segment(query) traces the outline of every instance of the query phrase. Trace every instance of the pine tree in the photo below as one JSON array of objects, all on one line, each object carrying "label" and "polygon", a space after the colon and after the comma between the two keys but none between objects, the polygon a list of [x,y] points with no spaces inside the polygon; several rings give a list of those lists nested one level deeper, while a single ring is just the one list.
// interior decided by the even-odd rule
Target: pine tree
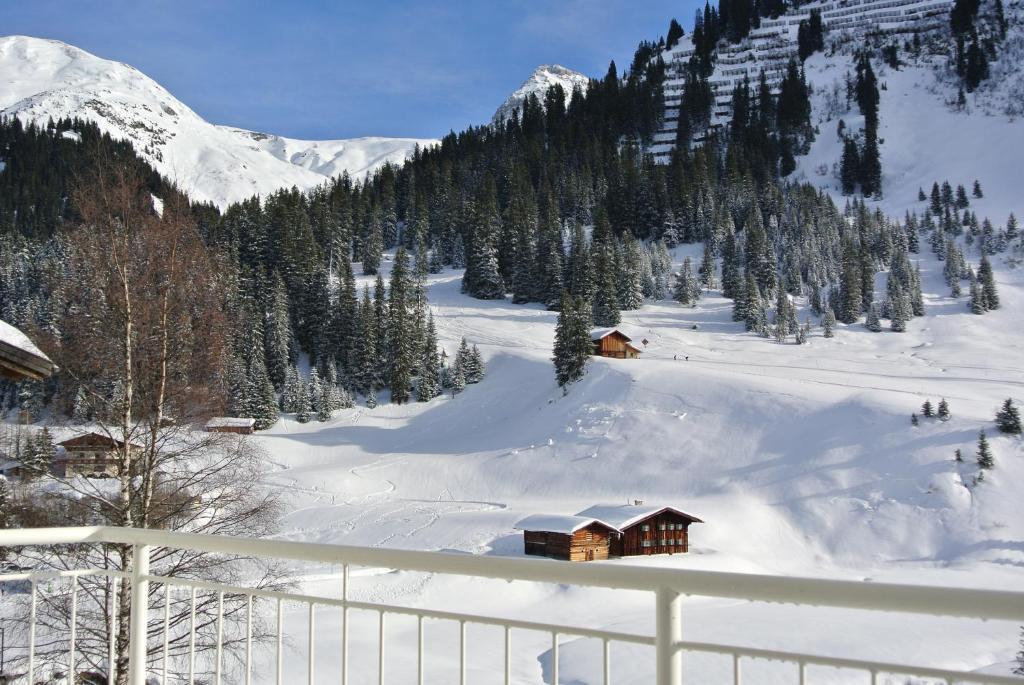
[{"label": "pine tree", "polygon": [[378,371],[380,364],[378,356],[378,323],[375,309],[371,302],[368,286],[364,286],[362,301],[359,310],[359,326],[360,336],[355,342],[355,355],[356,361],[353,379],[357,390],[365,395],[379,382]]},{"label": "pine tree", "polygon": [[467,384],[476,384],[483,380],[485,373],[485,367],[482,355],[478,347],[475,343],[470,350],[467,358],[467,362],[464,366],[465,375]]},{"label": "pine tree", "polygon": [[986,255],[983,252],[978,272],[978,276],[985,310],[994,310],[1000,308],[1000,302],[993,273],[992,267]]},{"label": "pine tree", "polygon": [[417,391],[417,400],[421,402],[429,401],[441,393],[441,370],[440,357],[438,353],[438,347],[436,329],[432,313],[428,319],[427,330],[422,355],[423,355],[420,366],[421,371]]},{"label": "pine tree", "polygon": [[86,393],[84,386],[79,386],[76,392],[72,412],[72,418],[75,423],[80,424],[86,423],[92,419],[91,413]]},{"label": "pine tree", "polygon": [[930,418],[934,416],[934,411],[933,406],[929,399],[926,399],[922,406],[922,415],[927,418]]},{"label": "pine tree", "polygon": [[583,377],[591,353],[592,345],[589,332],[590,326],[588,311],[589,307],[582,299],[564,293],[555,332],[554,353],[553,359],[557,384],[564,388],[570,384],[579,380]]},{"label": "pine tree", "polygon": [[296,420],[300,423],[305,423],[309,422],[312,410],[313,410],[308,386],[299,379],[296,390],[295,405],[295,414]]},{"label": "pine tree", "polygon": [[706,290],[714,289],[717,285],[715,274],[716,270],[714,255],[712,247],[709,241],[705,241],[703,251],[701,265],[699,269],[699,279],[700,285]]},{"label": "pine tree", "polygon": [[411,312],[412,284],[409,272],[408,255],[403,247],[399,247],[395,259],[390,280],[389,299],[388,341],[390,356],[390,366],[388,380],[392,401],[401,404],[409,400],[411,391],[412,375],[418,351],[415,347],[415,332],[413,328],[413,310]]},{"label": "pine tree", "polygon": [[378,273],[380,266],[381,256],[384,246],[382,218],[377,210],[371,218],[361,257],[363,275],[374,275]]},{"label": "pine tree", "polygon": [[[13,500],[13,493],[6,477],[0,475],[0,530],[11,528],[14,523]],[[0,552],[0,561],[4,560],[6,556],[6,549]]]},{"label": "pine tree", "polygon": [[262,359],[255,359],[250,366],[248,377],[249,396],[244,416],[255,419],[255,429],[264,430],[274,425],[279,417],[276,394],[274,387],[268,375]]},{"label": "pine tree", "polygon": [[974,277],[972,271],[972,276],[970,281],[969,296],[969,301],[968,305],[971,312],[978,315],[984,314],[986,310],[984,294],[980,285]]},{"label": "pine tree", "polygon": [[998,429],[1003,433],[1018,435],[1022,433],[1022,427],[1019,409],[1014,404],[1012,398],[1008,398],[1004,402],[1001,409],[996,413],[995,419]]},{"label": "pine tree", "polygon": [[275,389],[281,390],[284,385],[288,369],[291,363],[292,334],[287,291],[283,279],[275,271],[273,291],[265,329],[265,361],[267,374]]},{"label": "pine tree", "polygon": [[919,425],[919,421],[918,417],[916,413],[912,413],[911,420],[911,422],[912,426],[916,427]]},{"label": "pine tree", "polygon": [[856,244],[848,238],[844,244],[843,263],[843,269],[840,289],[841,307],[837,312],[837,318],[841,321],[848,324],[856,322],[863,310],[862,280],[860,262]]},{"label": "pine tree", "polygon": [[978,465],[981,470],[989,470],[994,468],[994,458],[987,440],[984,429],[982,429],[979,433],[976,455]]},{"label": "pine tree", "polygon": [[972,193],[975,198],[982,198],[984,197],[981,185],[979,181],[976,178],[973,183],[973,191]]},{"label": "pine tree", "polygon": [[822,319],[823,333],[823,337],[828,338],[834,337],[834,329],[836,322],[834,313],[831,308],[827,308],[824,313]]},{"label": "pine tree", "polygon": [[615,282],[616,273],[614,253],[614,243],[609,223],[605,214],[601,212],[596,218],[591,248],[594,283],[592,315],[595,326],[610,327],[618,325],[621,320],[618,302],[618,292]]},{"label": "pine tree", "polygon": [[281,410],[287,413],[294,413],[298,411],[299,397],[300,393],[299,388],[301,383],[297,369],[293,366],[289,366],[287,370],[283,389],[280,400],[280,405]]},{"label": "pine tree", "polygon": [[41,430],[27,437],[26,444],[21,461],[26,472],[33,476],[39,476],[49,473],[51,469],[56,456],[56,448],[52,436],[47,427],[44,426]]},{"label": "pine tree", "polygon": [[938,418],[943,421],[947,421],[951,418],[951,414],[947,400],[943,397],[938,404],[937,413]]},{"label": "pine tree", "polygon": [[963,463],[964,461],[961,449],[957,448],[954,454],[954,461],[958,463]]},{"label": "pine tree", "polygon": [[684,306],[694,306],[700,294],[700,287],[694,275],[690,258],[686,257],[683,262],[681,270],[678,272],[673,290],[673,296],[675,300]]},{"label": "pine tree", "polygon": [[643,294],[640,243],[627,232],[624,240],[622,252],[623,254],[618,277],[620,296],[619,300],[620,310],[638,310],[643,304]]},{"label": "pine tree", "polygon": [[881,324],[879,316],[878,307],[876,303],[872,302],[870,307],[868,309],[868,313],[864,324],[867,329],[872,332],[881,332]]}]

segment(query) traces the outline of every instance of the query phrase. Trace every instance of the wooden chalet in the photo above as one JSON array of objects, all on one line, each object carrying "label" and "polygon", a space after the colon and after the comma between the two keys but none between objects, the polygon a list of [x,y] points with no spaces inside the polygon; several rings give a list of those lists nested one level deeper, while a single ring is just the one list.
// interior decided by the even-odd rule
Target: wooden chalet
[{"label": "wooden chalet", "polygon": [[515,527],[524,532],[524,548],[527,555],[545,556],[561,560],[580,561],[602,560],[614,557],[682,553],[689,552],[688,528],[690,524],[704,521],[671,506],[647,506],[639,503],[631,505],[596,505],[574,515],[531,515],[519,521]]},{"label": "wooden chalet", "polygon": [[594,518],[560,515],[531,515],[518,522],[515,527],[524,531],[525,554],[529,555],[544,556],[556,559],[575,561],[587,561],[609,559],[612,539],[617,533],[614,528],[605,523]]},{"label": "wooden chalet", "polygon": [[56,366],[23,332],[6,322],[0,321],[0,377],[15,381],[28,380],[41,380],[50,376],[56,371]]},{"label": "wooden chalet", "polygon": [[637,358],[642,350],[632,345],[630,338],[617,329],[613,328],[596,329],[590,333],[593,346],[593,355],[612,358],[629,359]]},{"label": "wooden chalet", "polygon": [[704,522],[698,518],[671,506],[647,505],[638,503],[617,505],[595,505],[576,515],[598,517],[615,527],[621,534],[614,543],[611,552],[612,556],[627,556],[681,553],[689,552],[688,528],[690,524]]},{"label": "wooden chalet", "polygon": [[210,432],[246,434],[252,434],[255,430],[255,418],[231,417],[213,417],[205,425],[205,431]]},{"label": "wooden chalet", "polygon": [[[118,475],[118,458],[117,451],[124,448],[123,442],[95,432],[91,432],[57,443],[65,449],[62,455],[58,455],[54,468],[55,474],[65,477],[77,475],[87,477],[113,477]],[[129,447],[134,450],[143,449],[138,445],[130,443]]]}]

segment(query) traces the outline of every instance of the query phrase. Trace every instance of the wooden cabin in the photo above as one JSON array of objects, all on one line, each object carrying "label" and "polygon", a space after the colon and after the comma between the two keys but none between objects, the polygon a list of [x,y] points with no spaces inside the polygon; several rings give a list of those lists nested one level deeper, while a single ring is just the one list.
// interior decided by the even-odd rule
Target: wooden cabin
[{"label": "wooden cabin", "polygon": [[[58,476],[68,477],[77,475],[87,477],[114,477],[118,475],[118,465],[119,461],[117,451],[123,449],[124,443],[99,433],[92,432],[63,441],[58,445],[64,448],[64,455],[58,455],[54,470]],[[142,449],[140,445],[130,444],[130,448],[134,450]]]},{"label": "wooden cabin", "polygon": [[205,424],[205,431],[210,432],[245,434],[252,434],[255,430],[255,418],[230,417],[213,417]]},{"label": "wooden cabin", "polygon": [[631,344],[631,339],[616,328],[609,328],[605,329],[598,329],[591,332],[591,339],[593,346],[593,355],[612,358],[627,359],[633,359],[639,356],[641,350]]},{"label": "wooden cabin", "polygon": [[703,523],[700,519],[671,506],[653,506],[637,503],[630,505],[596,505],[574,515],[531,515],[519,521],[515,527],[524,532],[524,549],[526,554],[573,561],[603,560],[615,557],[683,553],[689,552],[688,526],[693,523]]},{"label": "wooden cabin", "polygon": [[576,516],[600,518],[620,532],[611,549],[612,556],[627,556],[684,553],[689,551],[688,529],[690,524],[704,522],[698,518],[671,506],[649,505],[636,503],[619,505],[596,505],[580,512]]},{"label": "wooden cabin", "polygon": [[0,321],[0,377],[15,381],[30,380],[42,380],[53,374],[56,370],[54,363],[20,330],[6,322]]},{"label": "wooden cabin", "polygon": [[531,515],[518,522],[515,527],[523,531],[525,551],[527,555],[543,556],[561,560],[576,561],[606,560],[610,557],[614,541],[618,534],[615,529],[603,522],[593,518],[559,515]]}]

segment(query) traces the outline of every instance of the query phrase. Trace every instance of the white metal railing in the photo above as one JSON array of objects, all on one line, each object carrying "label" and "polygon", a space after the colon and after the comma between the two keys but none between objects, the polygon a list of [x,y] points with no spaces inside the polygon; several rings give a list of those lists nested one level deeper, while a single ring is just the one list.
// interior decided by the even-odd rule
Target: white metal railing
[{"label": "white metal railing", "polygon": [[[991,620],[1024,621],[1024,593],[682,570],[597,562],[581,564],[522,558],[507,558],[186,534],[152,530],[99,527],[0,530],[0,547],[107,544],[132,546],[135,560],[129,573],[99,568],[0,574],[0,581],[31,581],[27,667],[30,684],[39,673],[35,650],[38,583],[47,578],[69,579],[72,584],[70,632],[67,645],[67,669],[76,672],[76,591],[81,577],[129,578],[131,590],[130,640],[128,662],[130,685],[145,685],[147,675],[169,683],[168,652],[170,589],[184,591],[192,603],[187,674],[175,677],[180,682],[196,682],[196,592],[212,593],[217,599],[213,679],[219,685],[227,678],[223,666],[224,596],[245,597],[244,683],[251,685],[253,665],[253,599],[276,601],[276,683],[284,683],[283,603],[287,601],[308,606],[308,638],[307,683],[315,682],[316,607],[340,607],[340,683],[348,684],[349,611],[376,612],[378,624],[378,683],[385,683],[386,624],[388,616],[407,616],[417,619],[417,644],[414,656],[418,683],[424,683],[424,619],[450,621],[459,628],[459,685],[467,684],[466,625],[483,625],[504,628],[504,663],[495,667],[511,683],[512,629],[549,634],[551,641],[550,683],[559,682],[559,647],[562,637],[592,638],[601,641],[603,683],[611,683],[611,643],[653,646],[657,685],[680,685],[684,653],[710,653],[731,658],[734,684],[742,684],[742,663],[751,660],[783,661],[794,665],[794,682],[807,685],[809,666],[860,670],[876,685],[882,675],[916,676],[947,683],[1021,684],[1021,679],[930,667],[683,640],[682,629],[683,598],[693,595],[764,602]],[[653,636],[578,626],[353,600],[349,597],[350,568],[361,567],[650,592],[655,597],[655,630]],[[215,582],[150,575],[150,552],[157,548],[283,560],[341,565],[341,598],[243,587]],[[147,673],[147,651],[153,635],[149,597],[150,583],[164,584],[162,620],[163,650]],[[107,676],[114,682],[115,646],[111,636]],[[118,602],[110,601],[110,625],[114,625]],[[286,682],[298,682],[293,673]]]}]

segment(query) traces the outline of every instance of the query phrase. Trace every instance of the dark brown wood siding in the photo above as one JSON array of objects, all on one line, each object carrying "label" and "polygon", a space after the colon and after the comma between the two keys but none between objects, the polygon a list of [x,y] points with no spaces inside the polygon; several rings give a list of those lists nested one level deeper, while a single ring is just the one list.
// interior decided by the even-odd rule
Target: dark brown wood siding
[{"label": "dark brown wood siding", "polygon": [[623,534],[617,550],[612,550],[622,556],[649,555],[668,553],[688,553],[688,527],[690,523],[688,519],[670,511],[665,511],[654,515],[623,530]]},{"label": "dark brown wood siding", "polygon": [[544,556],[557,559],[575,561],[607,560],[611,554],[612,537],[618,537],[614,532],[602,525],[595,523],[571,534],[542,531],[524,531],[525,554],[529,555]]}]

